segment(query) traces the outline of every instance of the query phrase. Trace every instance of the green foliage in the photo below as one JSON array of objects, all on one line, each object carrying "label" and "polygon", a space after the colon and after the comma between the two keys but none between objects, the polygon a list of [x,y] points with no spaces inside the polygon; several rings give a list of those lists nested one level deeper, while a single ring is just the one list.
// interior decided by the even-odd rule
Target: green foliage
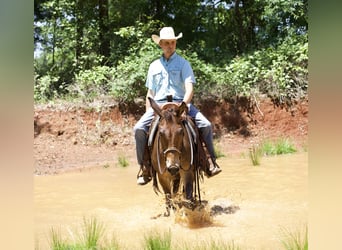
[{"label": "green foliage", "polygon": [[[125,51],[128,55],[119,60],[116,68],[116,72],[112,80],[111,85],[112,86],[111,93],[116,97],[123,101],[131,101],[137,97],[143,96],[146,94],[145,81],[149,65],[152,61],[158,58],[161,54],[159,47],[150,39],[151,35],[151,30],[153,30],[160,25],[160,22],[152,20],[144,24],[145,23],[136,22],[134,26],[127,27],[123,27],[116,33],[126,41]],[[132,41],[128,44],[126,40]]]},{"label": "green foliage", "polygon": [[54,77],[49,75],[46,75],[39,78],[36,74],[35,78],[34,93],[34,100],[37,102],[45,102],[47,101],[58,97],[58,91],[53,87],[58,81],[58,77]]},{"label": "green foliage", "polygon": [[228,99],[232,97],[264,94],[272,98],[277,105],[290,105],[307,94],[308,78],[307,0],[278,0],[266,1],[260,0],[244,2],[238,6],[234,6],[226,1],[204,1],[200,2],[193,0],[180,4],[176,1],[162,1],[150,3],[142,0],[122,1],[89,1],[45,0],[35,2],[34,10],[35,32],[35,48],[41,48],[41,53],[34,58],[35,82],[34,101],[44,101],[69,96],[89,101],[101,95],[111,95],[119,101],[129,102],[146,94],[145,80],[149,64],[161,54],[159,47],[150,40],[151,34],[158,33],[161,26],[174,26],[176,33],[183,32],[184,36],[178,44],[178,52],[189,60],[193,67],[197,81],[195,88],[203,96],[214,96]]},{"label": "green foliage", "polygon": [[[196,83],[194,87],[196,93],[201,93],[201,94],[200,98],[204,98],[208,96],[216,95],[216,91],[215,87],[216,83],[216,77],[215,66],[212,65],[207,63],[199,58],[198,54],[190,47],[186,50],[178,50],[177,54],[179,54],[189,61],[193,69],[196,80]],[[194,98],[197,98],[196,94]]]},{"label": "green foliage", "polygon": [[275,141],[267,140],[262,143],[261,148],[262,146],[262,151],[264,155],[277,155],[293,153],[297,151],[295,147],[291,141],[287,138],[280,138]]},{"label": "green foliage", "polygon": [[216,74],[218,87],[219,92],[222,98],[230,98],[234,96],[249,96],[255,93],[265,94],[270,97],[278,104],[285,104],[289,105],[307,95],[308,81],[308,71],[307,67],[308,61],[308,45],[307,41],[299,41],[289,38],[278,46],[256,51],[251,54],[234,58],[221,72]]},{"label": "green foliage", "polygon": [[154,45],[150,39],[149,40],[145,40],[145,42],[136,53],[129,56],[125,57],[123,61],[119,63],[111,80],[111,94],[120,101],[130,102],[134,100],[134,98],[145,96],[147,90],[145,86],[145,81],[149,65],[153,60],[160,56],[160,52],[155,44]]},{"label": "green foliage", "polygon": [[71,95],[78,97],[85,101],[91,101],[95,98],[99,96],[103,96],[108,95],[110,88],[109,82],[112,77],[114,69],[110,68],[107,66],[97,66],[89,70],[84,70],[79,72],[75,77],[75,82],[69,87]]}]

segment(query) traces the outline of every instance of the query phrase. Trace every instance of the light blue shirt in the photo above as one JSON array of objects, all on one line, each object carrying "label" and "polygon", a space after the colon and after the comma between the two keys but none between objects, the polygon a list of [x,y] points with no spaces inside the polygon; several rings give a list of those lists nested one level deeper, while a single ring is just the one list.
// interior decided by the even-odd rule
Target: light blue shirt
[{"label": "light blue shirt", "polygon": [[174,100],[183,100],[185,93],[185,83],[191,82],[189,83],[195,84],[195,78],[190,64],[187,60],[175,53],[167,60],[163,56],[156,60],[152,62],[149,68],[147,77],[146,82],[146,87],[152,90],[155,94],[154,98],[157,102],[166,100],[167,95],[172,95]]}]

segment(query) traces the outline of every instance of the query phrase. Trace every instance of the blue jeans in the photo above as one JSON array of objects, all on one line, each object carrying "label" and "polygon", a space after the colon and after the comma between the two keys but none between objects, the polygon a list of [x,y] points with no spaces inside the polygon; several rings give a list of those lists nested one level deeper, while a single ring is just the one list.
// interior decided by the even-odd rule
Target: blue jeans
[{"label": "blue jeans", "polygon": [[[149,130],[150,125],[154,117],[154,110],[150,107],[139,120],[134,127],[134,132],[136,144],[136,150],[137,160],[139,165],[143,165],[143,160],[144,152],[147,141],[147,134]],[[205,143],[209,153],[213,160],[217,159],[216,158],[214,150],[213,141],[213,137],[212,126],[210,122],[196,107],[191,104],[188,104],[189,111],[188,113],[194,120],[196,125],[199,129],[203,139]]]}]

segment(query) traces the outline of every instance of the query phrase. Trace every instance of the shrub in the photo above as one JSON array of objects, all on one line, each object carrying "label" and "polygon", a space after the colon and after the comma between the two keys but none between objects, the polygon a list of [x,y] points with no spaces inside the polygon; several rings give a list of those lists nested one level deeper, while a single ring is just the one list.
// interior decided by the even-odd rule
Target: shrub
[{"label": "shrub", "polygon": [[85,101],[90,101],[94,100],[97,96],[104,96],[109,94],[110,86],[109,82],[113,74],[113,69],[106,66],[97,66],[89,70],[84,70],[79,72],[75,77],[75,81],[69,88],[72,96],[79,97]]},{"label": "shrub", "polygon": [[235,58],[223,68],[217,68],[215,74],[217,85],[216,91],[220,93],[220,97],[228,99],[235,96],[249,96],[255,93],[261,93],[271,97],[276,104],[283,105],[291,105],[296,101],[307,95],[308,81],[308,71],[307,67],[308,63],[308,43],[297,39],[288,38],[276,47],[270,47],[265,49],[259,50],[247,55],[243,55]]},{"label": "shrub", "polygon": [[54,86],[58,81],[58,77],[50,76],[52,75],[47,75],[40,77],[37,75],[35,75],[34,94],[34,100],[38,102],[45,102],[54,98],[58,97],[58,92],[54,87]]}]

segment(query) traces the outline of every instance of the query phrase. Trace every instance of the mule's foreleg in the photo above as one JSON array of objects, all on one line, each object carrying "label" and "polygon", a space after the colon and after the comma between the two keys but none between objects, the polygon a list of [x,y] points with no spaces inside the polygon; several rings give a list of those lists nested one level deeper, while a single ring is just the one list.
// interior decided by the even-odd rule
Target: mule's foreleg
[{"label": "mule's foreleg", "polygon": [[189,182],[185,183],[185,199],[188,200],[192,201],[193,197],[193,183]]},{"label": "mule's foreleg", "polygon": [[184,198],[188,201],[192,202],[194,198],[194,175],[192,171],[188,171],[184,173]]},{"label": "mule's foreleg", "polygon": [[164,214],[165,218],[166,217],[170,216],[170,211],[171,209],[175,209],[173,205],[172,199],[171,198],[171,194],[166,194],[165,197],[166,212]]}]

